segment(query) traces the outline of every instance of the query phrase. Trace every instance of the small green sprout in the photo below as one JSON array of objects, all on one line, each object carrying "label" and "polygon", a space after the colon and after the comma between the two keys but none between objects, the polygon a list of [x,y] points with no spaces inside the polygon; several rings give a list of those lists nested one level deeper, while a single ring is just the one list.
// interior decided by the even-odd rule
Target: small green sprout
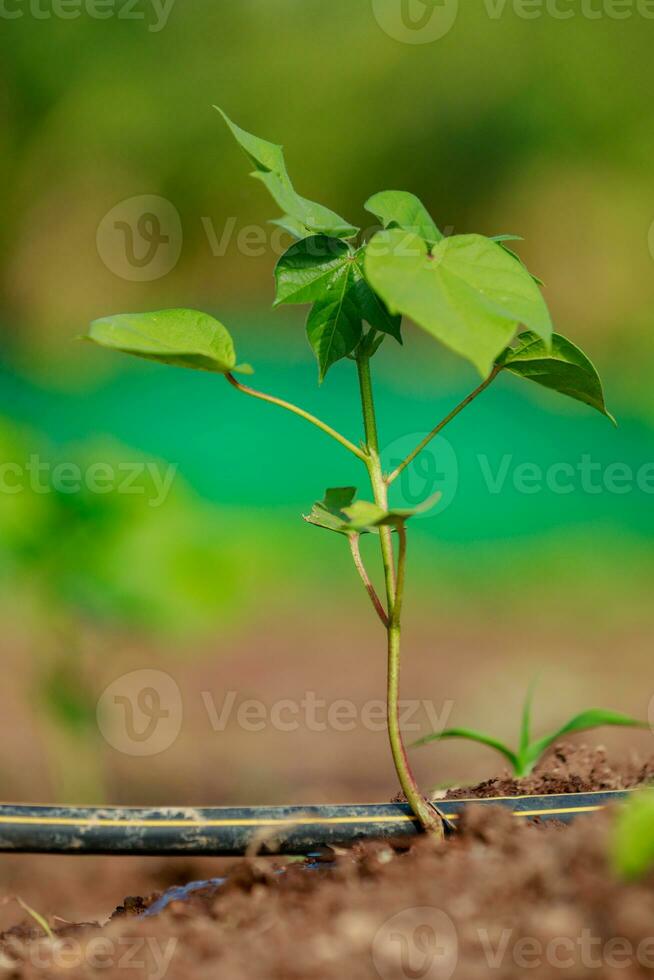
[{"label": "small green sprout", "polygon": [[[441,815],[420,791],[407,758],[399,720],[400,639],[407,552],[407,522],[419,510],[400,510],[389,507],[390,486],[435,437],[502,374],[510,374],[554,390],[586,404],[612,419],[605,403],[601,381],[594,366],[576,346],[555,332],[538,280],[506,244],[517,236],[468,234],[444,236],[421,201],[410,192],[393,190],[373,194],[363,207],[379,221],[379,230],[370,237],[328,208],[300,196],[289,177],[282,147],[247,132],[221,114],[253,167],[252,175],[268,190],[282,214],[272,221],[296,240],[280,258],[275,271],[275,308],[283,304],[309,305],[306,334],[317,361],[320,384],[338,362],[355,370],[360,396],[364,438],[352,440],[301,407],[243,384],[235,375],[253,370],[239,363],[228,328],[208,314],[182,309],[102,317],[91,324],[87,339],[103,347],[165,364],[222,374],[235,391],[293,413],[329,436],[364,466],[373,500],[356,499],[354,487],[330,488],[306,520],[348,539],[353,561],[387,636],[387,723],[391,750],[400,785],[419,823],[438,840],[445,830]],[[395,356],[403,343],[402,317],[410,318],[419,328],[473,365],[482,380],[389,474],[382,469],[371,365],[377,350],[390,338]],[[379,543],[384,587],[380,595],[365,567],[359,544],[361,534],[371,534]]]},{"label": "small green sprout", "polygon": [[33,908],[19,896],[5,896],[0,901],[1,906],[11,902],[15,902],[20,906],[22,910],[30,916],[37,925],[41,928],[48,939],[54,940],[55,936],[51,927],[45,917]]},{"label": "small green sprout", "polygon": [[618,814],[613,830],[610,842],[610,858],[614,870],[622,879],[633,880],[645,876],[654,866],[654,788],[647,788],[638,792],[623,806]]},{"label": "small green sprout", "polygon": [[575,716],[553,733],[531,742],[531,722],[534,685],[529,688],[523,707],[519,746],[518,750],[514,751],[495,738],[467,728],[452,728],[439,732],[431,733],[413,743],[411,747],[418,747],[438,741],[458,738],[480,743],[500,753],[510,764],[515,777],[520,778],[530,775],[537,764],[551,746],[564,736],[605,726],[613,726],[647,728],[649,724],[615,712],[598,709],[589,709]]}]

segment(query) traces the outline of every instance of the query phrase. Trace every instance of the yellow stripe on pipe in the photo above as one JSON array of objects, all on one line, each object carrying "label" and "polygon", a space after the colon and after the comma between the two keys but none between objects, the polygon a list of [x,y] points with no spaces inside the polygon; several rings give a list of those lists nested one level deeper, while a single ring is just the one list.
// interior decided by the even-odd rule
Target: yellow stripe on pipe
[{"label": "yellow stripe on pipe", "polygon": [[[51,826],[93,828],[173,828],[177,829],[192,828],[200,829],[226,827],[310,826],[322,825],[383,824],[406,822],[418,822],[414,816],[403,814],[383,816],[367,818],[359,816],[350,816],[319,819],[311,816],[282,819],[255,819],[194,821],[184,820],[126,820],[101,818],[95,819],[77,818],[0,816],[0,825],[29,826]],[[587,807],[550,808],[539,810],[514,811],[514,816],[527,818],[539,816],[594,812],[603,809],[603,804]],[[459,814],[445,815],[448,820],[459,820]]]},{"label": "yellow stripe on pipe", "polygon": [[15,817],[0,816],[0,824],[58,826],[87,827],[184,828],[243,827],[273,826],[338,824],[414,822],[418,819],[409,815],[399,814],[395,816],[384,816],[368,818],[354,816],[318,819],[313,817],[280,819],[257,819],[196,821],[182,820],[138,820],[63,818]]}]

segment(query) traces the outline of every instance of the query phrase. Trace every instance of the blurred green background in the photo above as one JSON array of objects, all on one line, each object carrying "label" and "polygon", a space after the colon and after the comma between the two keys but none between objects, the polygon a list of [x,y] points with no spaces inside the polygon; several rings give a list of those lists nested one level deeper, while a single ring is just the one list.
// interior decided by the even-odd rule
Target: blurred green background
[{"label": "blurred green background", "polygon": [[[260,387],[299,402],[357,439],[361,430],[353,366],[341,361],[320,388],[298,309],[271,311],[273,267],[283,241],[266,222],[278,214],[211,105],[217,102],[246,129],[284,144],[290,173],[300,191],[364,227],[372,222],[361,205],[376,190],[399,187],[420,195],[443,230],[522,234],[521,256],[544,281],[555,324],[595,359],[620,428],[576,404],[503,378],[446,432],[447,437],[397,491],[404,503],[441,487],[449,506],[412,526],[405,695],[452,703],[452,720],[511,734],[523,688],[544,667],[539,722],[554,723],[595,701],[646,717],[651,690],[654,451],[654,231],[651,21],[635,5],[618,18],[611,4],[568,4],[573,16],[523,16],[514,5],[447,3],[432,15],[455,18],[442,37],[424,41],[417,26],[433,5],[410,0],[247,0],[231,5],[177,0],[165,13],[145,0],[131,8],[68,7],[65,19],[44,0],[41,6],[15,3],[0,32],[0,450],[0,604],[6,673],[0,700],[6,732],[0,748],[0,796],[136,802],[274,802],[383,796],[394,788],[382,734],[366,732],[242,731],[234,721],[218,734],[208,724],[202,693],[230,691],[266,702],[316,689],[328,699],[383,697],[384,643],[341,542],[304,525],[300,517],[329,484],[361,483],[362,475],[338,447],[290,416],[241,397],[216,377],[129,362],[74,342],[91,318],[114,312],[186,306],[212,311],[229,326]],[[408,324],[403,350],[388,339],[376,362],[381,438],[389,458],[399,458],[477,383],[472,372]],[[185,720],[174,746],[142,759],[108,746],[97,731],[94,705],[107,683],[144,666],[170,673],[182,693]],[[417,757],[421,778],[433,783],[488,776],[496,764],[481,749],[447,746]],[[559,462],[577,466],[593,465],[592,487],[576,475],[569,493],[546,482],[526,493],[516,468],[535,463],[544,479]],[[85,487],[85,475],[99,462],[120,476],[102,494]],[[146,210],[168,240],[148,264],[150,225],[137,225]],[[648,750],[650,736],[610,736],[609,742]],[[617,490],[605,478],[615,463],[626,476]],[[494,493],[488,477],[505,472]]]}]

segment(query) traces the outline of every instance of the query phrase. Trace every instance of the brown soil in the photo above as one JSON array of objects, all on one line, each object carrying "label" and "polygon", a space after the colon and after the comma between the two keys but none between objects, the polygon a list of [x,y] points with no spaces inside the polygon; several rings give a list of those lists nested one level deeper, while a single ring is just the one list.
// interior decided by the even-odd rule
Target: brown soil
[{"label": "brown soil", "polygon": [[[430,980],[533,977],[613,980],[651,976],[654,966],[654,877],[635,883],[622,882],[613,872],[607,854],[613,816],[610,812],[578,819],[570,828],[518,825],[506,810],[474,808],[467,808],[459,835],[438,848],[421,838],[405,853],[396,853],[386,845],[368,845],[337,856],[336,863],[315,871],[293,863],[279,873],[279,865],[259,857],[235,864],[222,887],[196,891],[188,901],[172,903],[160,916],[142,917],[153,898],[127,900],[103,929],[59,923],[55,941],[39,938],[40,930],[32,922],[2,935],[0,977],[33,978],[145,977],[155,980]],[[612,768],[601,753],[561,746],[554,752],[549,772],[542,769],[529,781],[495,780],[477,787],[479,796],[488,796],[491,784],[504,795],[528,792],[621,788],[653,774],[652,766]]]},{"label": "brown soil", "polygon": [[645,763],[634,760],[616,765],[608,761],[606,749],[561,743],[556,745],[534,770],[533,775],[518,780],[508,774],[484,781],[473,787],[449,789],[442,796],[447,799],[486,798],[527,795],[549,795],[553,794],[628,789],[649,781],[654,777],[654,757]]}]

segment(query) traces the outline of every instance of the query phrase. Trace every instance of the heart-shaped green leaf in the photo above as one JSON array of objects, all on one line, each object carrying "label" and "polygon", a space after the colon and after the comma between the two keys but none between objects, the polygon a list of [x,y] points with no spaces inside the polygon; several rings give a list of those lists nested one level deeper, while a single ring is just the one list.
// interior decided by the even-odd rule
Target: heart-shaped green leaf
[{"label": "heart-shaped green leaf", "polygon": [[282,146],[269,142],[247,132],[232,122],[222,109],[216,106],[239,144],[245,152],[255,168],[252,176],[260,180],[266,187],[276,202],[284,212],[284,216],[279,220],[287,230],[292,227],[295,233],[303,227],[313,232],[341,238],[350,238],[355,236],[359,229],[351,225],[328,208],[303,198],[295,191],[287,171]]},{"label": "heart-shaped green leaf", "polygon": [[[223,324],[209,315],[198,311],[182,309],[172,309],[149,313],[115,315],[95,320],[90,326],[88,335],[84,338],[104,347],[162,363],[211,372],[224,373],[236,370],[236,357],[232,338]],[[242,365],[243,372],[252,373],[248,365]]]},{"label": "heart-shaped green leaf", "polygon": [[551,350],[541,340],[530,331],[519,336],[516,346],[505,351],[497,363],[514,374],[561,393],[591,406],[617,424],[615,419],[606,406],[602,384],[596,368],[583,352],[560,334],[553,334]]},{"label": "heart-shaped green leaf", "polygon": [[365,203],[364,207],[378,218],[384,228],[398,228],[415,233],[430,245],[436,244],[441,241],[444,237],[419,198],[409,192],[399,191],[383,191],[374,195]]},{"label": "heart-shaped green leaf", "polygon": [[422,238],[413,233],[391,228],[374,236],[366,250],[365,270],[367,279],[392,312],[406,315],[447,346],[472,362],[484,378],[489,375],[497,358],[513,337],[519,324],[523,324],[539,336],[549,346],[552,330],[551,319],[540,291],[525,268],[504,250],[499,244],[479,235],[462,235],[444,239],[430,251]]}]

